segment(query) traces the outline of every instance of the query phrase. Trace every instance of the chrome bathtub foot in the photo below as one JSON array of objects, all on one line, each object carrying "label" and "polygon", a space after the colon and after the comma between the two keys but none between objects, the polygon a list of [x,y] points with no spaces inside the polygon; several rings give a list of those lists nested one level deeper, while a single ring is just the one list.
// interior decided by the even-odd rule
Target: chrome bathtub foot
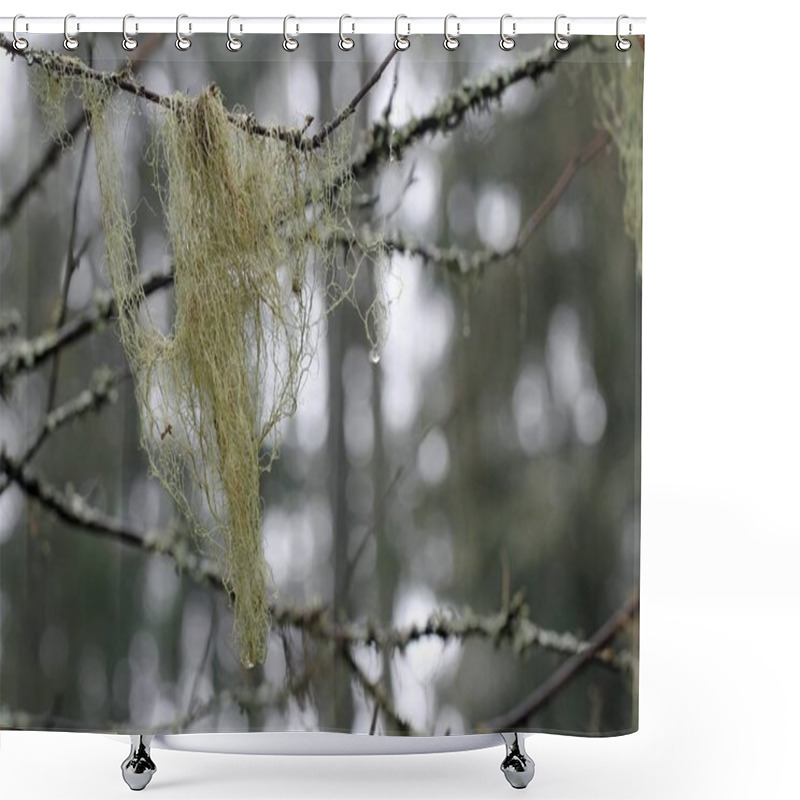
[{"label": "chrome bathtub foot", "polygon": [[156,766],[150,756],[150,745],[153,735],[130,735],[131,743],[130,754],[121,765],[122,775],[126,783],[132,790],[137,791],[144,789],[149,783],[156,770]]},{"label": "chrome bathtub foot", "polygon": [[533,761],[526,752],[524,746],[524,739],[522,735],[515,733],[501,733],[506,746],[506,756],[501,765],[501,769],[510,785],[515,789],[524,789],[534,777],[535,765]]}]

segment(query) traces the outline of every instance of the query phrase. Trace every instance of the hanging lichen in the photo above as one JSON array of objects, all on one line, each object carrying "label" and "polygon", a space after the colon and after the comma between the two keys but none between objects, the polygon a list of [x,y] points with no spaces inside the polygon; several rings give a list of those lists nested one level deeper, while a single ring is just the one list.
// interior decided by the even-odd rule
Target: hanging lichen
[{"label": "hanging lichen", "polygon": [[593,85],[599,124],[608,131],[619,154],[620,171],[625,187],[623,214],[625,232],[635,241],[638,265],[641,269],[642,231],[642,197],[643,79],[644,59],[637,53],[638,58],[627,53],[622,55],[618,54],[607,62],[592,64]]},{"label": "hanging lichen", "polygon": [[[355,303],[355,277],[363,256],[344,268],[336,265],[336,242],[346,238],[350,183],[346,168],[350,144],[345,134],[317,149],[301,149],[294,138],[257,135],[230,117],[215,86],[193,98],[177,95],[157,115],[153,164],[164,209],[174,273],[175,321],[170,335],[163,335],[152,320],[142,286],[113,123],[111,88],[99,81],[80,77],[76,93],[85,105],[96,153],[108,269],[118,309],[120,335],[134,375],[141,420],[141,438],[153,472],[173,496],[202,542],[222,563],[225,584],[234,597],[234,630],[242,663],[249,666],[266,659],[270,574],[263,544],[259,477],[278,455],[281,423],[293,414],[315,349],[319,316],[347,298]],[[63,103],[70,81],[43,67],[37,69],[38,95],[50,120],[61,119],[55,107]],[[371,346],[379,349],[386,332],[386,297],[379,291],[362,316]]]}]

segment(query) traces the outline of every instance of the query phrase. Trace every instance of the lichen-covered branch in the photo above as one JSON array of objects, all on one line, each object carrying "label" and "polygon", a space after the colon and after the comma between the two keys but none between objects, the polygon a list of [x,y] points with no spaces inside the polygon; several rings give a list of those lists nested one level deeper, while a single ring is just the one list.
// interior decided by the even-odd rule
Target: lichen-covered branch
[{"label": "lichen-covered branch", "polygon": [[[445,641],[479,638],[510,646],[519,655],[535,647],[565,655],[585,656],[592,646],[571,633],[551,631],[527,620],[528,607],[519,593],[500,612],[481,616],[468,609],[434,612],[425,623],[396,628],[383,628],[373,621],[332,623],[327,607],[321,604],[299,607],[274,602],[270,604],[270,616],[276,626],[291,626],[302,630],[315,638],[333,642],[339,646],[365,645],[402,652],[415,642],[432,637]],[[29,467],[21,465],[0,449],[0,470],[29,495],[66,522],[106,538],[172,558],[180,570],[196,581],[224,591],[223,580],[213,563],[193,552],[185,535],[167,531],[143,532],[96,509],[71,489],[63,491],[38,477]],[[618,671],[631,672],[633,664],[632,655],[605,647],[595,647],[588,655],[589,659]]]},{"label": "lichen-covered branch", "polygon": [[[156,105],[169,109],[173,107],[174,99],[170,96],[161,94],[138,82],[127,69],[113,72],[106,72],[92,68],[79,59],[47,51],[29,48],[21,55],[13,49],[13,43],[4,35],[0,33],[0,47],[13,56],[24,59],[29,66],[37,65],[56,75],[92,81],[148,101]],[[267,137],[299,144],[303,133],[298,129],[279,126],[264,126],[259,124],[252,115],[229,113],[227,115],[230,122],[240,128],[255,135]]]},{"label": "lichen-covered branch", "polygon": [[[47,331],[29,340],[11,341],[0,353],[0,388],[21,372],[30,371],[52,357],[59,349],[75,342],[96,330],[117,314],[117,308],[112,291],[101,291],[96,294],[91,306],[72,318],[59,328]],[[174,277],[171,270],[150,272],[142,277],[142,290],[145,295],[172,284]]]},{"label": "lichen-covered branch", "polygon": [[397,232],[379,235],[369,231],[363,231],[356,237],[342,238],[341,243],[351,247],[359,244],[358,239],[378,241],[387,252],[397,252],[416,257],[458,276],[478,275],[488,266],[519,254],[536,230],[538,230],[565,192],[582,167],[594,159],[610,142],[610,135],[604,130],[600,130],[591,138],[580,152],[569,161],[543,199],[526,221],[512,245],[504,250],[489,250],[467,249],[456,246],[440,247],[419,241],[405,233]]},{"label": "lichen-covered branch", "polygon": [[63,491],[42,479],[28,465],[23,465],[0,449],[0,471],[26,493],[65,522],[109,540],[137,547],[148,552],[171,557],[178,568],[200,583],[207,583],[217,588],[223,588],[223,582],[215,566],[192,551],[185,536],[173,531],[142,531],[95,508],[70,487]]},{"label": "lichen-covered branch", "polygon": [[[51,411],[46,415],[38,433],[18,461],[18,465],[25,465],[29,463],[50,435],[59,428],[68,422],[78,418],[91,411],[100,410],[105,404],[115,402],[117,398],[116,386],[122,381],[130,377],[130,373],[126,370],[115,373],[105,367],[95,371],[91,379],[90,386],[75,397]],[[0,479],[0,494],[10,485],[7,476],[2,475]]]},{"label": "lichen-covered branch", "polygon": [[552,675],[536,688],[532,694],[507,712],[477,727],[478,732],[498,732],[514,730],[526,725],[531,717],[549,703],[556,695],[562,691],[579,672],[583,671],[597,654],[604,651],[618,634],[639,612],[639,593],[637,589],[592,636],[583,648],[558,667]]},{"label": "lichen-covered branch", "polygon": [[[593,160],[610,143],[610,136],[604,129],[594,135],[577,155],[568,162],[551,188],[523,226],[511,247],[504,251],[488,250],[468,250],[454,246],[444,248],[421,242],[406,234],[396,232],[379,236],[368,231],[347,237],[337,234],[342,244],[372,247],[378,240],[387,252],[395,251],[419,257],[456,275],[476,275],[488,266],[517,254],[541,225],[563,195],[581,168]],[[93,308],[87,310],[57,330],[44,333],[35,339],[12,343],[0,356],[0,385],[21,371],[32,369],[54,354],[61,347],[92,331],[98,323],[110,319],[117,311],[111,291],[97,294]],[[143,289],[145,296],[173,282],[173,275],[171,271],[149,272],[143,279]]]},{"label": "lichen-covered branch", "polygon": [[536,82],[553,70],[557,63],[580,48],[584,40],[575,37],[568,51],[557,51],[552,46],[545,47],[529,58],[515,63],[512,67],[491,72],[476,79],[468,80],[439,100],[430,112],[413,118],[403,125],[396,128],[385,118],[378,119],[372,126],[367,136],[365,144],[357,155],[352,165],[354,175],[359,178],[388,158],[391,151],[395,158],[401,158],[405,149],[427,136],[450,132],[459,126],[469,112],[487,109],[500,100],[505,91],[511,86],[526,78]]},{"label": "lichen-covered branch", "polygon": [[389,720],[402,735],[413,735],[417,733],[408,721],[401,717],[395,708],[390,695],[380,681],[372,681],[364,672],[353,656],[350,646],[346,644],[340,644],[340,653],[367,697],[373,700],[377,709]]},{"label": "lichen-covered branch", "polygon": [[[38,187],[46,175],[57,163],[64,150],[61,141],[51,141],[42,155],[23,183],[13,192],[5,207],[0,212],[0,228],[5,227],[17,216],[28,196]],[[147,61],[165,37],[165,34],[155,34],[144,38],[138,48],[120,65],[120,69],[128,65],[132,67],[140,65]],[[87,119],[85,113],[80,113],[67,125],[65,139],[72,142],[86,126]],[[3,45],[7,52],[14,56],[16,51]],[[0,36],[0,42],[5,37]]]}]

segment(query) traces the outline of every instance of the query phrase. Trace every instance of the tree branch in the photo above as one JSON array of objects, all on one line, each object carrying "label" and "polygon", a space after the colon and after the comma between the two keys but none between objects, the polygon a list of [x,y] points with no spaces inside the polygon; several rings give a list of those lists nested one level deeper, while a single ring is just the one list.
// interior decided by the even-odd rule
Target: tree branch
[{"label": "tree branch", "polygon": [[[316,638],[335,642],[339,647],[357,644],[402,651],[415,642],[432,636],[441,640],[480,638],[492,640],[497,645],[507,642],[519,655],[534,647],[564,654],[574,654],[623,672],[631,672],[633,660],[631,654],[619,653],[585,642],[571,634],[551,631],[531,623],[526,617],[528,610],[521,594],[517,594],[509,605],[496,614],[479,616],[467,608],[457,613],[434,612],[424,624],[384,629],[372,621],[331,623],[328,610],[323,604],[300,607],[270,603],[270,615],[276,625],[288,625],[302,630]],[[28,467],[20,464],[0,449],[0,470],[29,495],[66,522],[105,538],[173,558],[180,572],[185,572],[195,581],[228,592],[216,567],[209,559],[199,556],[190,549],[186,536],[168,531],[143,532],[96,509],[71,489],[62,491],[41,479]]]},{"label": "tree branch", "polygon": [[637,589],[631,596],[593,635],[585,648],[566,661],[524,701],[504,714],[477,727],[478,732],[499,732],[515,730],[527,724],[529,718],[546,706],[578,674],[609,644],[617,634],[639,612],[639,594]]},{"label": "tree branch", "polygon": [[[107,403],[116,402],[116,386],[131,375],[127,370],[113,373],[105,367],[94,372],[90,387],[78,395],[47,414],[36,437],[16,463],[22,467],[29,463],[49,436],[64,424],[93,410],[98,410]],[[7,476],[3,475],[4,480],[0,484],[0,495],[10,485]]]},{"label": "tree branch", "polygon": [[365,174],[388,158],[391,152],[396,159],[401,158],[404,150],[426,136],[450,132],[459,126],[469,111],[487,109],[493,102],[498,102],[509,87],[526,78],[536,82],[553,70],[557,63],[580,47],[585,40],[580,38],[574,38],[568,51],[559,51],[552,47],[545,47],[533,56],[507,69],[491,72],[475,80],[467,80],[440,100],[429,113],[413,118],[400,128],[394,128],[387,119],[380,119],[373,124],[367,136],[365,147],[352,164],[353,173],[357,178]]},{"label": "tree branch", "polygon": [[409,722],[399,715],[395,708],[390,696],[380,681],[372,681],[364,672],[355,659],[349,645],[340,643],[339,648],[340,653],[364,691],[365,695],[372,699],[375,704],[375,708],[380,710],[384,715],[399,731],[403,735],[413,735],[417,734]]},{"label": "tree branch", "polygon": [[[13,194],[6,206],[0,213],[0,228],[5,227],[17,216],[29,194],[37,188],[47,173],[58,161],[65,149],[60,142],[53,141],[49,145],[38,162],[25,181]],[[165,37],[165,33],[143,37],[140,44],[129,59],[121,63],[119,69],[136,66],[146,62]],[[85,126],[87,121],[85,113],[79,113],[67,128],[67,140],[72,142]],[[16,51],[12,51],[12,58],[16,56]],[[5,38],[0,34],[0,42]]]},{"label": "tree branch", "polygon": [[[118,310],[112,291],[97,293],[93,305],[74,317],[59,328],[42,333],[33,339],[13,342],[0,353],[0,388],[19,373],[32,370],[43,362],[51,358],[57,350],[77,341],[94,330],[99,325],[115,316]],[[171,271],[154,271],[143,276],[142,288],[145,295],[172,284],[174,277]]]},{"label": "tree branch", "polygon": [[[459,276],[479,273],[487,266],[518,254],[556,205],[582,167],[592,161],[611,140],[606,130],[597,132],[577,155],[568,162],[548,193],[523,226],[513,245],[505,251],[470,251],[454,246],[443,248],[422,243],[399,233],[389,234],[380,240],[387,251],[397,251],[423,258],[426,262],[433,263]],[[110,319],[117,311],[113,296],[110,292],[105,292],[95,301],[95,308],[86,311],[55,331],[47,332],[34,339],[13,343],[0,357],[0,386],[18,373],[35,367],[63,346],[90,332],[98,321]],[[173,274],[169,272],[150,272],[143,279],[143,290],[146,295],[173,282]],[[339,241],[347,247],[358,243],[355,237],[339,237]]]},{"label": "tree branch", "polygon": [[[420,242],[402,233],[397,232],[382,236],[369,233],[389,252],[395,251],[417,257],[459,276],[479,274],[488,266],[519,254],[535,232],[542,224],[561,198],[582,167],[594,159],[611,141],[607,131],[601,130],[594,135],[579,153],[568,162],[551,188],[523,226],[513,244],[505,250],[469,250],[455,246],[444,248]],[[355,236],[348,237],[340,235],[339,240],[343,245],[353,245],[359,243]]]},{"label": "tree branch", "polygon": [[0,471],[29,495],[65,522],[109,540],[137,547],[146,551],[172,557],[180,571],[185,571],[198,583],[207,583],[219,589],[224,589],[223,581],[216,568],[209,560],[198,556],[190,550],[186,538],[175,531],[159,531],[143,532],[93,507],[70,487],[63,491],[38,477],[27,465],[22,465],[0,448]]},{"label": "tree branch", "polygon": [[362,100],[378,81],[387,67],[399,51],[392,47],[387,56],[353,98],[345,109],[333,119],[324,125],[319,132],[310,139],[305,139],[302,144],[304,149],[315,149],[322,145],[327,138],[348,118],[354,113]]},{"label": "tree branch", "polygon": [[[76,244],[78,224],[80,195],[85,175],[89,146],[91,139],[87,132],[83,145],[73,200],[70,230],[66,251],[67,255],[63,282],[56,324],[57,328],[61,327],[66,319],[69,291],[73,275],[79,264],[83,254],[88,246],[89,239],[87,238],[81,248],[76,251]],[[59,358],[57,352],[53,360],[48,389],[45,414],[49,414],[53,408],[58,380]]]}]

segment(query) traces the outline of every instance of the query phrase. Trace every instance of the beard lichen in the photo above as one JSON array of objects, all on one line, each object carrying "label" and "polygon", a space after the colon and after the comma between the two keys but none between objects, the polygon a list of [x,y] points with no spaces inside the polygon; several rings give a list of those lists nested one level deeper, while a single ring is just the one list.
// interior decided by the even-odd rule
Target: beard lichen
[{"label": "beard lichen", "polygon": [[[378,242],[350,267],[336,266],[336,243],[352,233],[347,218],[352,182],[348,175],[349,139],[345,131],[318,149],[298,148],[297,139],[254,135],[245,123],[235,124],[213,85],[192,99],[178,94],[156,112],[153,154],[154,179],[162,202],[173,266],[175,315],[172,330],[165,336],[153,320],[143,291],[114,121],[112,87],[97,80],[35,67],[38,94],[48,120],[59,120],[67,93],[72,90],[84,105],[94,145],[101,198],[107,266],[117,307],[120,337],[131,366],[141,422],[141,441],[152,471],[177,502],[203,547],[211,550],[222,566],[224,584],[233,597],[234,634],[241,662],[248,667],[265,660],[269,627],[269,595],[272,585],[268,561],[269,531],[262,536],[260,477],[278,455],[281,423],[292,416],[316,346],[320,317],[346,298],[356,304],[355,281],[358,265],[381,250]],[[387,299],[380,290],[361,314],[372,350],[379,349],[386,334]],[[376,259],[376,286],[383,286],[381,258]]]},{"label": "beard lichen", "polygon": [[623,207],[623,219],[626,232],[635,243],[638,266],[641,270],[642,232],[643,92],[643,78],[644,62],[643,57],[634,58],[627,52],[622,58],[616,57],[605,63],[592,64],[593,87],[599,125],[607,130],[619,154],[620,172],[625,188]]}]

